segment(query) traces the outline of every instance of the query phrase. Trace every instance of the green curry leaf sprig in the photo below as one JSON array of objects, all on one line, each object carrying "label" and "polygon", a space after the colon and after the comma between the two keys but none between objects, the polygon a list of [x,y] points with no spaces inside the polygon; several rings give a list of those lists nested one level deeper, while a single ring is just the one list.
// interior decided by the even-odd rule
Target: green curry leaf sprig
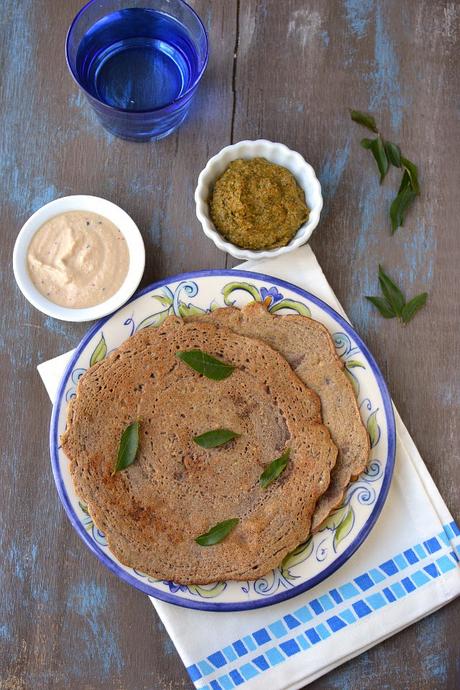
[{"label": "green curry leaf sprig", "polygon": [[365,127],[378,136],[372,139],[366,138],[362,139],[361,144],[364,148],[370,150],[376,162],[380,175],[381,185],[391,165],[403,171],[401,182],[398,192],[390,207],[390,216],[392,235],[400,227],[404,225],[407,211],[415,199],[421,193],[418,178],[418,170],[415,164],[403,156],[398,145],[384,139],[378,129],[374,117],[370,114],[355,110],[351,110],[351,117],[353,121]]},{"label": "green curry leaf sprig", "polygon": [[406,325],[422,307],[426,304],[427,296],[426,292],[421,293],[407,302],[404,295],[400,289],[384,271],[381,265],[379,268],[378,278],[381,291],[383,296],[366,296],[366,299],[370,301],[378,310],[383,317],[388,319],[397,317]]}]

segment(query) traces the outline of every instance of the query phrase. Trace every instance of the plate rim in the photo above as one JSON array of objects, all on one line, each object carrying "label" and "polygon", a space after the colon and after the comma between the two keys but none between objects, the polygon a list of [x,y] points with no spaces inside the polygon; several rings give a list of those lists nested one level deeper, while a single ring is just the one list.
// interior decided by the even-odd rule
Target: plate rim
[{"label": "plate rim", "polygon": [[[105,566],[125,582],[150,596],[168,603],[191,609],[220,612],[251,610],[273,605],[295,597],[318,585],[339,569],[357,550],[363,543],[374,526],[385,504],[394,470],[396,446],[396,434],[394,413],[390,395],[384,378],[373,356],[366,345],[348,321],[331,306],[308,291],[287,281],[262,273],[240,269],[209,269],[198,271],[186,272],[165,278],[150,284],[135,293],[127,302],[114,312],[98,320],[85,334],[76,347],[62,375],[52,410],[49,438],[52,472],[60,500],[72,525],[82,540]],[[352,542],[336,560],[319,573],[300,584],[265,599],[254,601],[249,600],[238,602],[222,603],[205,600],[193,600],[182,598],[174,593],[157,589],[150,583],[144,583],[121,568],[105,553],[89,535],[73,509],[63,480],[59,464],[59,440],[57,434],[57,428],[66,382],[79,356],[96,332],[100,330],[105,323],[130,303],[147,294],[170,283],[214,276],[239,276],[269,282],[278,287],[284,287],[311,301],[337,321],[349,336],[354,339],[368,361],[381,395],[388,428],[388,441],[387,460],[381,490],[371,514]]]}]

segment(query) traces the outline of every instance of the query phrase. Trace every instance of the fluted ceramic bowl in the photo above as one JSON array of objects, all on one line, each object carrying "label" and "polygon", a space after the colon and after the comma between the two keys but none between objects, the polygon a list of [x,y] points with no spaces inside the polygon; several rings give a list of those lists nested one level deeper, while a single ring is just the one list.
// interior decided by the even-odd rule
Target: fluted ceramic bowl
[{"label": "fluted ceramic bowl", "polygon": [[[47,315],[60,320],[72,322],[92,321],[115,311],[127,302],[137,288],[142,278],[145,264],[145,250],[143,240],[138,227],[127,213],[115,204],[105,199],[88,195],[73,195],[56,199],[43,206],[31,216],[22,228],[16,240],[13,255],[13,267],[16,281],[22,293],[34,307]],[[126,240],[130,258],[128,272],[121,286],[109,299],[90,307],[74,308],[61,306],[51,301],[37,289],[32,280],[27,267],[27,253],[32,238],[44,223],[56,216],[71,211],[84,211],[100,214],[113,223],[120,231]]]},{"label": "fluted ceramic bowl", "polygon": [[[311,165],[297,152],[293,151],[283,144],[261,139],[253,141],[246,140],[226,147],[210,159],[198,178],[198,184],[195,192],[196,214],[206,236],[210,238],[218,248],[239,259],[248,260],[255,260],[275,257],[289,252],[306,243],[318,224],[323,203],[320,184]],[[251,159],[257,157],[262,157],[289,170],[293,175],[305,194],[306,203],[310,210],[308,221],[302,225],[287,245],[270,250],[250,250],[239,247],[228,241],[217,231],[211,218],[209,207],[209,199],[213,189],[215,181],[222,175],[231,162],[237,159]]]}]

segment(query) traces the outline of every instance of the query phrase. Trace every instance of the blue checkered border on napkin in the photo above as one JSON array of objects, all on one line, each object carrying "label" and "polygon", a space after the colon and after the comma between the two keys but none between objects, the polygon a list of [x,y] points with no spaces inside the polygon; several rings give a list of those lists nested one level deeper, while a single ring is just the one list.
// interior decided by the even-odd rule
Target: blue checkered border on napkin
[{"label": "blue checkered border on napkin", "polygon": [[460,555],[459,529],[455,522],[444,525],[442,532],[397,554],[374,568],[312,600],[289,614],[213,653],[186,668],[191,679],[199,690],[232,690],[273,667],[284,662],[292,656],[308,649],[348,626],[384,607],[390,605],[436,579],[440,575],[458,567]]}]

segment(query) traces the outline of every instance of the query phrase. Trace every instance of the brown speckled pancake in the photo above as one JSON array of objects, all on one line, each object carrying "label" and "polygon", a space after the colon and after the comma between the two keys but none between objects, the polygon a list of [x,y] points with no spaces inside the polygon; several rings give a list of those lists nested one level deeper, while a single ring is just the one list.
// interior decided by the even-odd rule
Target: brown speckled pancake
[{"label": "brown speckled pancake", "polygon": [[254,302],[241,310],[234,308],[218,309],[208,316],[196,318],[211,321],[230,328],[240,335],[260,338],[283,355],[303,382],[320,396],[323,422],[327,426],[338,449],[338,459],[332,472],[330,486],[319,500],[312,522],[312,531],[317,530],[333,509],[341,503],[344,492],[350,481],[361,473],[367,465],[369,457],[369,439],[361,418],[352,386],[345,373],[343,363],[337,354],[328,330],[321,323],[304,316],[294,315],[278,316],[270,314],[262,303]]},{"label": "brown speckled pancake", "polygon": [[[79,381],[76,399],[70,404],[67,428],[61,439],[78,495],[86,502],[96,525],[106,534],[110,548],[120,561],[154,577],[184,583],[208,583],[213,581],[254,579],[267,573],[309,534],[312,514],[319,496],[326,490],[337,451],[326,428],[321,424],[319,400],[294,373],[284,358],[263,342],[240,335],[211,323],[186,323],[173,317],[157,329],[147,329],[132,336],[106,360],[89,369]],[[224,381],[214,381],[201,376],[178,359],[176,351],[197,348],[236,366],[234,373]],[[137,418],[141,418],[140,449],[135,463],[112,477],[120,436],[127,425]],[[202,548],[194,539],[222,520],[237,517],[241,522],[222,543]],[[242,435],[222,447],[206,450],[193,443],[193,436],[223,426]],[[289,447],[292,457],[282,476],[263,491],[258,479],[265,467]]]}]

